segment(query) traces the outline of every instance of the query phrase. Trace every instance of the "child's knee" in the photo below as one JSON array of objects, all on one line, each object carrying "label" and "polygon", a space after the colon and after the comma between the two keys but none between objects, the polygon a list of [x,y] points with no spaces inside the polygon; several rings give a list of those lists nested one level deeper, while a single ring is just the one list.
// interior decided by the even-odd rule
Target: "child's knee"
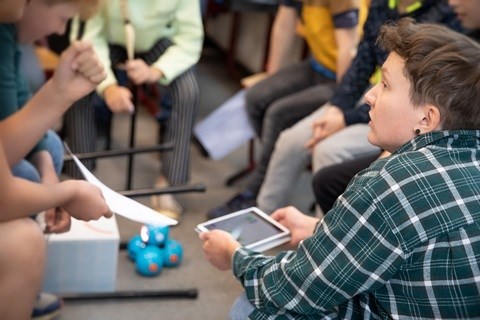
[{"label": "child's knee", "polygon": [[306,151],[304,144],[307,141],[303,141],[302,137],[296,134],[294,128],[289,128],[281,132],[281,133],[277,140],[275,148],[277,150],[284,150],[289,153]]},{"label": "child's knee", "polygon": [[45,258],[46,250],[46,244],[45,237],[42,231],[38,225],[34,220],[29,218],[19,219],[18,222],[13,230],[16,232],[12,232],[12,243],[17,244],[11,249],[15,252],[22,251],[25,255],[24,259],[31,260],[31,263],[43,263]]}]

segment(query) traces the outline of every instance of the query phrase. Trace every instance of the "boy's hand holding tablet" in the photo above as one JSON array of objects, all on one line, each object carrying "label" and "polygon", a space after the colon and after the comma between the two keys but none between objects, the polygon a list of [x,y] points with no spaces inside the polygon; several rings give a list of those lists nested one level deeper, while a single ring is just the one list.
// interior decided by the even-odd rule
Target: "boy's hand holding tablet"
[{"label": "boy's hand holding tablet", "polygon": [[231,237],[235,240],[242,246],[255,251],[262,252],[287,242],[290,240],[290,231],[284,226],[276,221],[256,207],[252,207],[247,209],[241,210],[197,225],[196,231],[200,233],[218,229],[230,233]]}]

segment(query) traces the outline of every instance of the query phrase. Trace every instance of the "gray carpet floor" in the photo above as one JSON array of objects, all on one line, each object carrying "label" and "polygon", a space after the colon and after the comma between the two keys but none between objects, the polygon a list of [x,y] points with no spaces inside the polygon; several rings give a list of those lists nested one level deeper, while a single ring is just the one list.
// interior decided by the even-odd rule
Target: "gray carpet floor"
[{"label": "gray carpet floor", "polygon": [[[191,183],[205,183],[207,188],[205,193],[184,193],[177,196],[185,211],[178,226],[171,228],[171,236],[182,244],[184,249],[184,260],[178,268],[164,269],[160,275],[152,278],[146,278],[136,274],[133,263],[127,258],[126,251],[121,250],[118,258],[117,281],[117,290],[174,290],[195,289],[199,291],[196,299],[168,299],[148,298],[137,300],[106,300],[66,301],[60,320],[85,319],[163,319],[167,320],[184,319],[205,319],[218,320],[227,318],[229,308],[236,297],[242,292],[242,288],[230,272],[221,272],[212,267],[204,258],[200,242],[194,229],[197,224],[206,220],[206,212],[213,207],[223,203],[245,185],[245,179],[229,187],[225,187],[225,180],[247,164],[247,146],[242,147],[223,159],[215,161],[202,156],[197,148],[192,145],[192,166]],[[198,119],[203,118],[239,89],[239,81],[227,76],[222,56],[214,49],[210,48],[205,50],[198,67],[201,91],[201,104]],[[123,190],[125,185],[126,158],[98,159],[95,174],[106,184],[115,190]],[[135,157],[133,188],[147,188],[153,186],[159,167],[159,154],[142,154]],[[137,138],[137,145],[150,145],[156,142],[158,129],[155,119],[144,111],[139,110]],[[125,147],[127,143],[129,120],[128,116],[116,115],[113,121],[113,148]],[[126,242],[134,235],[139,233],[141,224],[117,217],[121,241]],[[309,189],[308,180],[303,180],[303,187],[296,191],[305,197],[305,190]],[[149,197],[135,198],[148,206]],[[298,202],[308,208],[310,204],[299,197]]]}]

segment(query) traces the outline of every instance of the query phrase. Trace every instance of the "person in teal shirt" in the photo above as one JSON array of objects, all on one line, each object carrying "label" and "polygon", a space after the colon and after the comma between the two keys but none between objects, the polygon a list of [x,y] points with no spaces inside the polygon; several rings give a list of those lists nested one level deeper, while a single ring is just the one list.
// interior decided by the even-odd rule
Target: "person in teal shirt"
[{"label": "person in teal shirt", "polygon": [[[0,78],[0,119],[4,119],[18,110],[30,97],[30,91],[28,85],[20,67],[21,52],[17,40],[17,33],[16,26],[12,24],[0,24],[0,41],[3,45],[0,48],[0,71],[4,76]],[[14,175],[36,182],[52,183],[58,181],[58,175],[60,174],[63,162],[63,149],[61,141],[57,134],[53,130],[49,130],[47,134],[40,140],[25,159],[23,159],[12,168]]]},{"label": "person in teal shirt", "polygon": [[[71,216],[86,221],[112,215],[99,189],[85,181],[58,181],[50,153],[40,147],[37,152],[30,152],[42,136],[59,118],[72,102],[91,91],[105,76],[104,69],[95,55],[92,46],[81,42],[74,43],[60,59],[57,69],[53,77],[30,98],[18,66],[19,58],[17,40],[31,40],[51,32],[61,32],[64,28],[65,18],[79,12],[83,5],[91,6],[95,0],[30,0],[27,5],[21,0],[0,0],[0,7],[0,108],[5,116],[0,122],[0,256],[0,308],[1,317],[7,319],[49,319],[60,311],[62,301],[53,295],[39,294],[43,276],[46,249],[44,232],[60,232],[68,230]],[[34,182],[12,175],[11,169],[25,158],[30,151],[29,159],[36,165],[34,169],[37,177],[41,177],[43,183]],[[46,230],[42,230],[30,216],[46,210]],[[38,159],[36,153],[41,153],[46,158]],[[24,15],[22,21],[17,21]]]},{"label": "person in teal shirt", "polygon": [[[46,0],[33,0],[27,4],[24,14],[21,20],[14,24],[0,24],[0,75],[0,120],[4,119],[18,111],[32,96],[26,79],[22,71],[20,43],[25,44],[31,44],[35,41],[55,32],[61,33],[65,31],[65,18],[76,14],[78,10],[78,4],[65,5],[59,9],[51,4]],[[63,148],[61,140],[53,130],[49,130],[37,143],[27,156],[12,167],[12,173],[16,176],[35,182],[47,184],[58,183],[63,163]],[[69,229],[70,221],[69,215],[60,208],[51,208],[47,214],[56,217],[58,224],[52,226],[51,232],[63,232]],[[48,23],[45,22],[48,17]]]},{"label": "person in teal shirt", "polygon": [[281,252],[276,256],[266,256],[243,248],[226,232],[216,230],[201,234],[207,259],[221,270],[231,269],[245,289],[245,293],[232,310],[233,319],[469,319],[480,318],[480,156],[480,45],[466,36],[438,24],[417,24],[408,18],[383,27],[378,42],[390,54],[382,67],[382,80],[365,95],[365,101],[371,106],[368,141],[393,155],[378,160],[352,180],[347,189],[322,220],[304,215],[292,207],[278,209],[271,216],[291,229],[293,250]]}]

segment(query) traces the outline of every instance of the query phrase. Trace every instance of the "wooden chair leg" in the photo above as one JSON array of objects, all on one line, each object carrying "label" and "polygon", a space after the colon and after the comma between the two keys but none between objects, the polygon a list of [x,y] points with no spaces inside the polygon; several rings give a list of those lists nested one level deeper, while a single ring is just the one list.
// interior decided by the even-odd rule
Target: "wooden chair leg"
[{"label": "wooden chair leg", "polygon": [[254,139],[251,139],[249,143],[248,162],[247,166],[227,179],[225,183],[228,186],[230,186],[234,184],[234,183],[248,174],[253,171],[256,165],[255,158],[255,153],[254,149],[255,143]]}]

